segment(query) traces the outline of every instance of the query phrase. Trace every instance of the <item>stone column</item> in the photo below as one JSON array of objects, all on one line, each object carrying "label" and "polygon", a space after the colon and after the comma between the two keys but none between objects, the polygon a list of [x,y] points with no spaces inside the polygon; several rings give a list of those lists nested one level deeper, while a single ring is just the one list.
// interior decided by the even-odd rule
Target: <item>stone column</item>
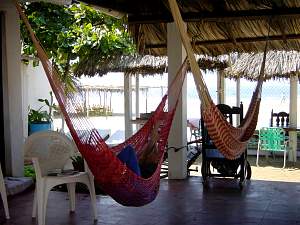
[{"label": "stone column", "polygon": [[[168,144],[169,147],[178,147],[185,146],[187,142],[187,99],[186,95],[187,91],[186,80],[183,85],[181,96],[179,97],[179,101],[169,137]],[[169,86],[175,76],[178,69],[181,65],[185,58],[186,53],[182,44],[179,32],[175,24],[170,22],[167,26],[168,34],[167,32],[168,62],[168,81]],[[168,175],[170,179],[182,179],[186,178],[187,174],[186,153],[186,147],[175,153],[173,149],[168,152],[168,167],[169,165]],[[171,105],[176,101],[174,96],[169,96],[169,102]]]}]

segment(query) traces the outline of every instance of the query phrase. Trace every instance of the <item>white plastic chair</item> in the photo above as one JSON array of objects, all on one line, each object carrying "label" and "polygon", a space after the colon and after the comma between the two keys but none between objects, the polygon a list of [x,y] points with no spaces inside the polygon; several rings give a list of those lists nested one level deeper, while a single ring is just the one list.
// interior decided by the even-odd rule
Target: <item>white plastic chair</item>
[{"label": "white plastic chair", "polygon": [[8,206],[7,197],[6,189],[4,181],[3,172],[2,174],[1,163],[0,165],[0,187],[1,197],[3,202],[5,213],[6,219],[10,219]]},{"label": "white plastic chair", "polygon": [[93,211],[94,220],[97,220],[96,200],[94,182],[94,178],[89,171],[77,173],[73,175],[55,176],[48,176],[49,171],[60,169],[63,169],[68,160],[73,156],[77,150],[75,145],[68,137],[61,133],[53,131],[43,131],[34,133],[28,137],[25,143],[25,156],[32,159],[36,175],[36,184],[32,216],[35,219],[37,211],[38,215],[38,225],[45,225],[47,202],[49,191],[54,187],[61,184],[67,184],[70,202],[70,211],[75,211],[75,188],[76,182],[78,182],[86,184],[90,193]]},{"label": "white plastic chair", "polygon": [[199,126],[197,126],[193,123],[191,121],[187,120],[187,127],[189,127],[190,131],[190,140],[191,142],[194,138],[194,140],[198,140],[201,136],[200,131],[200,120],[199,122]]}]

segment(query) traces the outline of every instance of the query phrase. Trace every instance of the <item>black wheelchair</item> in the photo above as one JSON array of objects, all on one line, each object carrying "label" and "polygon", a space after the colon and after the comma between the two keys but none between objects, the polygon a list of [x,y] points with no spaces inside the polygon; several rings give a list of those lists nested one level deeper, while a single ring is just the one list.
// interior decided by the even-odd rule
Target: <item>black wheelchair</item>
[{"label": "black wheelchair", "polygon": [[[226,159],[216,147],[210,137],[203,121],[201,118],[202,142],[202,159],[201,172],[204,186],[207,186],[209,177],[230,177],[234,178],[239,179],[239,185],[242,190],[244,181],[251,178],[251,167],[247,159],[247,148],[244,152],[238,159],[232,160]],[[236,115],[238,120],[242,121],[243,117],[243,106],[241,102],[240,107],[231,107],[227,105],[223,104],[216,105],[229,123],[233,124],[233,116]]]}]

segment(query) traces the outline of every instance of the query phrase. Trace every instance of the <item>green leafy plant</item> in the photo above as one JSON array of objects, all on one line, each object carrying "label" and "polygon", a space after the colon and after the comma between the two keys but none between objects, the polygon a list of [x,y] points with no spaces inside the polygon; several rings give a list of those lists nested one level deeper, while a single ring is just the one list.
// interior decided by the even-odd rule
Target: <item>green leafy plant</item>
[{"label": "green leafy plant", "polygon": [[34,169],[32,165],[25,165],[24,168],[24,176],[26,177],[30,177],[34,179],[35,179],[35,173]]},{"label": "green leafy plant", "polygon": [[[81,155],[77,155],[72,157],[71,158],[74,169],[80,172],[81,172],[85,171],[84,166],[84,159]],[[78,191],[80,193],[89,193],[89,189],[88,191],[87,186],[82,184],[83,183],[77,183],[76,186],[76,191]],[[95,186],[95,191],[98,196],[100,194],[105,195],[105,193],[101,188],[96,182],[94,182]],[[67,191],[66,187],[64,190],[65,191]]]},{"label": "green leafy plant", "polygon": [[[48,99],[38,99],[38,101],[44,103],[41,107],[36,110],[31,108],[30,110],[29,108],[28,119],[28,123],[47,123],[52,122],[52,112],[53,110],[57,110],[57,106],[53,103],[53,95],[51,91],[50,94],[50,103]],[[43,109],[45,108],[43,107],[48,107],[48,111]]]},{"label": "green leafy plant", "polygon": [[[24,3],[24,9],[32,27],[52,62],[58,69],[61,81],[64,82],[66,90],[73,91],[76,80],[73,76],[78,67],[88,64],[94,66],[106,59],[116,55],[120,55],[133,53],[135,50],[132,39],[127,30],[127,26],[124,20],[120,20],[106,15],[82,3],[77,4],[73,4],[67,7],[52,4],[43,2],[34,2],[30,3]],[[24,55],[36,55],[36,51],[25,27],[23,23],[21,25],[22,49]],[[96,62],[91,64],[91,59]]]},{"label": "green leafy plant", "polygon": [[73,169],[81,172],[85,171],[84,170],[84,160],[82,156],[80,155],[75,156],[71,157],[73,167],[75,168]]}]

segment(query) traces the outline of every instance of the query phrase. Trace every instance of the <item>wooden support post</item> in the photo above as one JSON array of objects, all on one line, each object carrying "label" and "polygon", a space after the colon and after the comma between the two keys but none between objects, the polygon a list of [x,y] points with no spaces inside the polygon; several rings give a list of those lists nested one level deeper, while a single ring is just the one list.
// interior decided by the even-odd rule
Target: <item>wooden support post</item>
[{"label": "wooden support post", "polygon": [[139,80],[139,74],[137,74],[136,77],[136,81],[135,85],[136,87],[136,91],[135,89],[136,93],[135,92],[136,96],[136,102],[135,115],[137,119],[140,115],[139,108],[139,85],[140,87]]},{"label": "wooden support post", "polygon": [[[241,100],[240,97],[240,78],[237,78],[236,83],[236,106],[239,107],[240,107]],[[236,123],[237,127],[240,123],[240,117],[238,114],[236,117],[236,122],[237,124]]]},{"label": "wooden support post", "polygon": [[218,70],[217,75],[217,104],[225,104],[225,81],[224,72],[222,70]]},{"label": "wooden support post", "polygon": [[124,107],[125,131],[125,139],[129,138],[132,134],[133,133],[131,121],[132,117],[132,87],[131,76],[128,74],[124,74]]},{"label": "wooden support post", "polygon": [[88,118],[89,116],[90,102],[90,98],[89,93],[90,95],[89,90],[89,88],[87,88],[86,93],[87,96],[86,99],[87,97],[86,102],[86,112]]},{"label": "wooden support post", "polygon": [[[289,114],[290,118],[289,117],[290,127],[293,128],[297,128],[297,92],[298,78],[295,76],[291,76],[290,79],[290,110]],[[290,131],[289,132],[289,144],[290,150],[288,154],[288,160],[294,162],[296,162],[297,158],[297,134],[296,130],[292,130]]]}]

